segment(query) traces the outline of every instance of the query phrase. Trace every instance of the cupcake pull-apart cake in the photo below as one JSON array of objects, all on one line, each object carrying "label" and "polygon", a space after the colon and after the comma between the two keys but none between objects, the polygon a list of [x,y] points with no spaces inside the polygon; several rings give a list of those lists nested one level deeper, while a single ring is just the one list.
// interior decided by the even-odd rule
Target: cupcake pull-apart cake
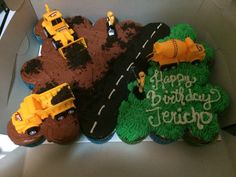
[{"label": "cupcake pull-apart cake", "polygon": [[155,141],[162,144],[167,144],[182,138],[194,145],[208,144],[216,138],[220,129],[217,119],[219,113],[223,111],[229,104],[229,97],[221,87],[211,85],[208,81],[209,73],[209,65],[213,59],[213,51],[204,43],[197,41],[196,34],[190,25],[184,24],[177,25],[170,28],[164,23],[151,23],[143,26],[131,20],[120,22],[116,19],[112,11],[107,12],[106,17],[99,19],[94,23],[81,16],[64,19],[58,10],[50,10],[46,4],[46,12],[34,28],[34,33],[42,44],[41,56],[35,58],[28,61],[23,65],[20,73],[23,80],[32,90],[32,94],[27,96],[8,124],[8,134],[14,143],[21,145],[37,145],[45,139],[52,142],[62,144],[73,142],[78,138],[80,131],[94,143],[107,142],[116,131],[122,141],[132,144],[141,141],[149,135]]}]

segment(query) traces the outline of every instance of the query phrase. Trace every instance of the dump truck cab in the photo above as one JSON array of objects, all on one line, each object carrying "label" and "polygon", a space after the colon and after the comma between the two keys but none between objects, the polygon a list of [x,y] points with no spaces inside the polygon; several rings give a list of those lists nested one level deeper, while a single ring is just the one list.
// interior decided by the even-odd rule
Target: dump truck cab
[{"label": "dump truck cab", "polygon": [[59,121],[63,119],[66,114],[74,114],[76,107],[74,103],[75,98],[68,84],[64,83],[54,88],[40,94],[32,94],[26,97],[25,97],[24,101],[20,104],[20,108],[12,115],[11,119],[14,126],[16,130],[20,135],[26,133],[30,135],[35,135],[39,130],[42,123],[45,119],[50,118],[55,119]]}]

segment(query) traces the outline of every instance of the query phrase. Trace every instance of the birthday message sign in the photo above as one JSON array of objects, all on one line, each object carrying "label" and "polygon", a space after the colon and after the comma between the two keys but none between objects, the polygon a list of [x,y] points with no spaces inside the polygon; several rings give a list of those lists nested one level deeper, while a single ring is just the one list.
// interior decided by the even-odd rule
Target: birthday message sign
[{"label": "birthday message sign", "polygon": [[[196,77],[192,77],[188,75],[179,74],[175,75],[163,75],[163,72],[156,70],[153,75],[149,81],[153,87],[147,92],[146,97],[150,102],[150,108],[146,109],[146,112],[152,114],[147,118],[151,126],[157,127],[164,123],[167,124],[179,124],[183,125],[192,123],[196,123],[197,127],[199,130],[203,129],[205,124],[206,125],[212,121],[213,117],[212,113],[210,111],[212,107],[212,103],[218,102],[220,100],[221,96],[220,92],[216,89],[213,88],[209,90],[209,93],[202,93],[194,92],[192,88],[197,81]],[[192,103],[201,103],[202,107],[202,111],[197,111],[192,105],[187,112],[183,110],[183,107],[188,104],[194,105]],[[175,110],[167,111],[163,108],[177,104],[180,106]]]}]

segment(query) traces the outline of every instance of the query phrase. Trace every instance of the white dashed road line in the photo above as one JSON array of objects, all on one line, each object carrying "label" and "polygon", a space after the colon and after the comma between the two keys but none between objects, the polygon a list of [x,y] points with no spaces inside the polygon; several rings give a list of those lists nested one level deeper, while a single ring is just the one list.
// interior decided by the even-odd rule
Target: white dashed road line
[{"label": "white dashed road line", "polygon": [[141,54],[141,52],[139,52],[136,56],[136,60]]},{"label": "white dashed road line", "polygon": [[160,23],[157,28],[158,30],[160,28],[162,24]]},{"label": "white dashed road line", "polygon": [[130,64],[127,68],[126,71],[129,71],[130,67],[135,63],[133,62],[131,63]]},{"label": "white dashed road line", "polygon": [[94,133],[93,132],[97,124],[97,121],[95,121],[90,131],[90,133]]},{"label": "white dashed road line", "polygon": [[100,115],[101,115],[101,111],[105,108],[105,105],[102,105],[102,106],[99,110],[97,114]]},{"label": "white dashed road line", "polygon": [[151,39],[153,37],[156,32],[157,31],[153,31],[153,32],[150,37]]},{"label": "white dashed road line", "polygon": [[123,77],[124,79],[124,75],[121,75],[119,79],[117,80],[116,85],[117,86],[121,80]]},{"label": "white dashed road line", "polygon": [[146,40],[142,47],[142,48],[146,48],[145,47],[149,40]]},{"label": "white dashed road line", "polygon": [[[95,121],[90,131],[90,133],[93,133],[94,130],[98,123],[99,122]],[[105,107],[105,105],[102,105],[97,114],[98,115],[100,116],[102,111]],[[121,75],[119,79],[117,81],[115,85],[118,86],[120,81],[124,78],[124,75]],[[110,100],[112,95],[116,90],[114,89],[113,88],[108,97],[109,101]],[[129,71],[130,67],[135,63],[133,62],[132,61],[128,67],[127,67],[126,71]],[[142,47],[144,49],[149,40],[146,40]],[[139,52],[136,56],[135,60],[136,59],[138,59],[141,54],[141,52]],[[157,31],[153,31],[153,32],[150,37],[151,39]],[[158,30],[160,28],[162,24],[160,23],[157,27]]]},{"label": "white dashed road line", "polygon": [[114,89],[113,88],[108,97],[109,101],[110,100],[112,95],[116,90]]}]

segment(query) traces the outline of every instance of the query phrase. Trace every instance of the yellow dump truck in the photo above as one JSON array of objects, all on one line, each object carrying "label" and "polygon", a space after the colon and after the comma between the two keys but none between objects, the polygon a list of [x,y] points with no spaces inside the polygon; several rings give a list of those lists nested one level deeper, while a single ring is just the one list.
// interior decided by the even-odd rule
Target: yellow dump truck
[{"label": "yellow dump truck", "polygon": [[73,29],[69,27],[69,26],[63,18],[61,13],[57,10],[50,10],[47,4],[45,4],[46,13],[43,15],[43,19],[42,26],[45,34],[47,38],[52,38],[52,43],[53,45],[66,60],[65,52],[65,48],[75,43],[77,43],[83,46],[84,49],[88,47],[87,46],[84,38],[83,37],[79,38],[77,36]]},{"label": "yellow dump truck", "polygon": [[181,62],[189,62],[191,63],[195,61],[200,61],[204,59],[205,55],[205,50],[202,44],[194,43],[192,39],[188,37],[183,41],[176,39],[171,39],[164,42],[158,42],[154,43],[153,47],[153,51],[152,55],[151,60],[159,63],[160,64],[160,68],[162,68],[165,66],[167,66],[180,63]]},{"label": "yellow dump truck", "polygon": [[40,94],[32,94],[24,98],[24,101],[20,104],[20,108],[12,115],[11,119],[14,126],[17,132],[21,134],[27,133],[29,135],[35,135],[39,131],[39,127],[46,118],[50,118],[55,119],[59,121],[63,119],[66,114],[74,114],[76,107],[74,103],[75,98],[68,84],[64,83],[47,91]]}]

